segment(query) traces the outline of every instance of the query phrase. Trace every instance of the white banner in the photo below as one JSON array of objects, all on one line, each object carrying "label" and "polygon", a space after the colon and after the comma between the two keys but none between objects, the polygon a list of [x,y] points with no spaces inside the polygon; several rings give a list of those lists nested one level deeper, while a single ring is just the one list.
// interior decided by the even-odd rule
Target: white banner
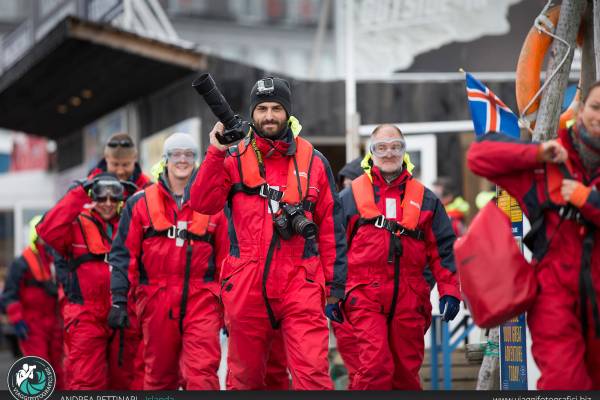
[{"label": "white banner", "polygon": [[347,1],[354,1],[354,25],[349,28],[354,29],[355,69],[358,78],[369,77],[381,77],[409,67],[413,62],[415,56],[440,47],[451,42],[464,42],[473,40],[486,35],[499,35],[506,34],[510,28],[507,17],[509,7],[522,0],[347,0],[339,3],[343,4]]}]

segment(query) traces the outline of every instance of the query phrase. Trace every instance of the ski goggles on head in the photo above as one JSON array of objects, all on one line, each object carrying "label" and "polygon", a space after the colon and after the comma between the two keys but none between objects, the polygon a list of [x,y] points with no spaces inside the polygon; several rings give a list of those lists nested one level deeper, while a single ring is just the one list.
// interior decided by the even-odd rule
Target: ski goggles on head
[{"label": "ski goggles on head", "polygon": [[387,155],[398,156],[403,156],[405,152],[406,148],[406,143],[404,138],[391,138],[389,139],[378,139],[370,144],[369,150],[370,150],[372,154],[378,157],[383,157]]},{"label": "ski goggles on head", "polygon": [[105,202],[109,197],[115,201],[119,201],[123,200],[124,196],[124,188],[122,184],[116,180],[112,180],[106,179],[107,180],[100,179],[93,184],[91,196],[94,201],[101,202]]},{"label": "ski goggles on head", "polygon": [[196,159],[196,154],[193,150],[189,149],[175,149],[167,152],[167,160],[174,163],[179,162],[184,162],[193,163]]},{"label": "ski goggles on head", "polygon": [[120,140],[112,140],[107,143],[107,147],[113,148],[120,147],[129,148],[134,146],[133,142],[127,139],[124,139]]}]

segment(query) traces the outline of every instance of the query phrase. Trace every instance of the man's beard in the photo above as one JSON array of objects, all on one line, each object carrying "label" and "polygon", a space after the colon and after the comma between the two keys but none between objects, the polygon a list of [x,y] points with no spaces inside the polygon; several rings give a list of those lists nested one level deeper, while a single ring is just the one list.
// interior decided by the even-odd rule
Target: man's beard
[{"label": "man's beard", "polygon": [[[276,139],[282,137],[287,127],[287,123],[284,121],[269,120],[259,124],[254,124],[258,127],[259,132],[258,132],[260,136],[267,137],[271,139]],[[269,124],[274,124],[278,127],[275,132],[270,132],[266,131],[263,127]]]}]

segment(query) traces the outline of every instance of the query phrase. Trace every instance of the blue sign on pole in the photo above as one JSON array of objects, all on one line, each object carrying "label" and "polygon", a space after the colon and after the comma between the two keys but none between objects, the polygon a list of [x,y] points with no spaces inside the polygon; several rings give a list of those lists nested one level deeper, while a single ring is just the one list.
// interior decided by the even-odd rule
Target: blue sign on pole
[{"label": "blue sign on pole", "polygon": [[[500,359],[500,374],[501,390],[528,390],[527,373],[526,325],[525,316],[526,315],[522,314],[510,320],[500,326],[500,341],[499,345]],[[503,190],[498,197],[498,206],[510,217],[512,224],[512,232],[522,251],[523,225],[523,214],[516,200],[512,198]]]},{"label": "blue sign on pole", "polygon": [[501,325],[500,329],[500,364],[501,390],[528,390],[527,375],[527,356],[526,343],[525,320],[525,315],[522,314]]}]

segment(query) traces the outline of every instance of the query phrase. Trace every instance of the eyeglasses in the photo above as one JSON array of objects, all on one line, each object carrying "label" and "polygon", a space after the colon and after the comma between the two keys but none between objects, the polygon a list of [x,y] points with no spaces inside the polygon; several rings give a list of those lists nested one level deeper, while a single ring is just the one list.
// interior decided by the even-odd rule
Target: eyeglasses
[{"label": "eyeglasses", "polygon": [[393,156],[402,156],[406,149],[406,144],[404,139],[398,138],[393,138],[391,139],[382,139],[375,142],[371,143],[370,150],[372,154],[378,157],[383,157],[390,153]]},{"label": "eyeglasses", "polygon": [[133,142],[129,140],[125,139],[121,140],[112,140],[107,143],[107,146],[113,148],[120,147],[129,148],[134,146]]},{"label": "eyeglasses", "polygon": [[107,202],[107,200],[111,202],[112,203],[116,203],[122,200],[109,196],[104,196],[102,197],[97,197],[95,198],[95,202],[102,204]]},{"label": "eyeglasses", "polygon": [[180,162],[184,161],[189,163],[193,163],[194,162],[196,158],[196,154],[194,151],[190,150],[173,150],[175,151],[170,151],[167,153],[167,157],[169,161],[174,162]]}]

